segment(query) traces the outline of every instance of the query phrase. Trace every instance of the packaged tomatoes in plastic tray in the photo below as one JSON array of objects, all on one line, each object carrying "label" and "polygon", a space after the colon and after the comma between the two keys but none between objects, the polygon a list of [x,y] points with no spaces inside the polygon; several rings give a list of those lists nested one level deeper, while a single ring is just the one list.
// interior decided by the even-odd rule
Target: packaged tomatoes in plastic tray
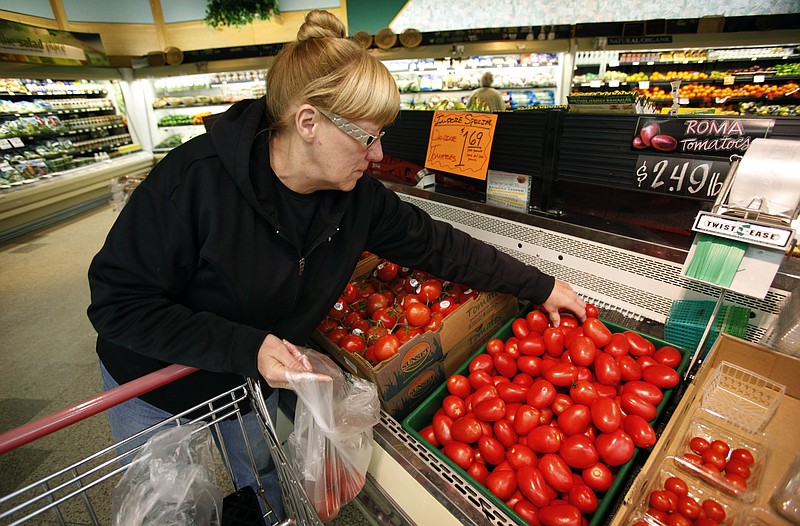
[{"label": "packaged tomatoes in plastic tray", "polygon": [[677,457],[667,456],[651,472],[648,480],[640,489],[633,501],[634,509],[631,515],[633,521],[628,524],[650,524],[656,526],[679,524],[692,524],[696,521],[706,519],[714,522],[703,522],[703,524],[715,524],[731,526],[735,524],[742,505],[741,501],[713,486],[704,483],[681,468]]},{"label": "packaged tomatoes in plastic tray", "polygon": [[689,425],[682,440],[676,442],[671,453],[675,455],[680,468],[727,493],[745,502],[752,502],[757,497],[766,463],[770,454],[767,437],[763,434],[746,433],[715,414],[703,408],[699,408],[692,414]]}]

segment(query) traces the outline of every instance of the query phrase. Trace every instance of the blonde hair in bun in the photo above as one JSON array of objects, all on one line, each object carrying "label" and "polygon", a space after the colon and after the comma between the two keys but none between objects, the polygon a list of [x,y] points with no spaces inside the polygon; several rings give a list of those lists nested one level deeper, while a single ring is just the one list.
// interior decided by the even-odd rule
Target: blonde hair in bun
[{"label": "blonde hair in bun", "polygon": [[266,98],[267,110],[273,120],[272,133],[279,133],[292,122],[295,111],[300,104],[307,103],[329,110],[349,120],[365,120],[382,127],[391,123],[398,115],[400,102],[399,92],[394,78],[384,65],[356,42],[346,36],[346,27],[337,17],[325,10],[312,10],[307,15],[297,34],[297,40],[285,45],[267,72],[267,90]]}]

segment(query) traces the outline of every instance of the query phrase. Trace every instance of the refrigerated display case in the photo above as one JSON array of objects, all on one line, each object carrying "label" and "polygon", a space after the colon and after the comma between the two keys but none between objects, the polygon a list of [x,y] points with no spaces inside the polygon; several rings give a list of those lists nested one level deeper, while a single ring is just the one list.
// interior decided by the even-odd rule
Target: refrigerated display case
[{"label": "refrigerated display case", "polygon": [[[6,239],[48,224],[105,201],[111,191],[109,183],[113,178],[146,173],[153,164],[153,155],[142,151],[134,131],[129,125],[124,84],[116,70],[93,70],[47,67],[15,71],[4,66],[0,71],[0,239]],[[12,77],[11,72],[31,75]]]}]

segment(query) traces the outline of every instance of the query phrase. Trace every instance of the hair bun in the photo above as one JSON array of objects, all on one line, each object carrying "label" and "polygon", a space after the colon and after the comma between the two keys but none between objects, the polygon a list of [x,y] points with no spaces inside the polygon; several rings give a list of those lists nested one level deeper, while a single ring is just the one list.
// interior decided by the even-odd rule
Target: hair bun
[{"label": "hair bun", "polygon": [[313,38],[323,38],[325,37],[342,38],[346,37],[346,30],[344,25],[336,16],[325,10],[316,9],[309,12],[305,17],[305,21],[298,30],[297,39],[299,41],[307,40]]}]

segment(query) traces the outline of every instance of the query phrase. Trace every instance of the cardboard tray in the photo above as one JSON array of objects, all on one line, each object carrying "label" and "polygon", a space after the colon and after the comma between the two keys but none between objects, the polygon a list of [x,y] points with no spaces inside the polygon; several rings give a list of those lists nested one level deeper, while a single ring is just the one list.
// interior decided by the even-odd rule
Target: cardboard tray
[{"label": "cardboard tray", "polygon": [[[527,526],[527,523],[508,506],[454,463],[441,451],[425,440],[418,432],[431,423],[433,416],[449,393],[445,381],[404,419],[401,424],[404,430],[410,434],[440,459],[458,473],[486,498],[500,508],[518,525]],[[598,507],[589,522],[589,526],[598,526],[613,512],[610,508],[616,504],[617,498],[628,482],[632,470],[647,458],[649,451],[637,447],[631,460],[617,469],[613,484],[604,495],[598,495]],[[672,345],[681,352],[683,358],[677,370],[682,377],[690,358],[691,353],[685,349],[662,340],[634,330],[657,347]],[[514,319],[524,317],[533,307],[528,307],[519,312],[517,316],[508,321],[492,338],[499,338],[504,341],[513,335],[512,326]],[[673,393],[681,384],[676,388],[665,390],[663,400],[658,404],[656,419],[651,423],[656,431],[662,419],[665,407],[670,403]],[[454,373],[467,375],[469,364],[474,357],[485,352],[485,344]],[[631,329],[608,321],[602,320],[612,333],[623,332]]]},{"label": "cardboard tray", "polygon": [[[693,416],[701,406],[706,391],[710,386],[710,379],[723,361],[732,363],[786,386],[785,395],[774,414],[763,429],[763,435],[769,440],[764,446],[770,448],[769,455],[761,474],[760,487],[753,502],[741,501],[736,512],[745,524],[790,525],[790,521],[779,517],[770,503],[770,499],[800,450],[800,435],[796,432],[800,417],[800,359],[767,348],[723,333],[718,338],[698,372],[693,382],[689,384],[646,462],[621,499],[620,506],[609,524],[613,526],[628,524],[631,518],[636,515],[642,490],[657,473],[666,456],[680,454],[686,434],[693,424]],[[755,522],[753,518],[759,516],[769,516],[769,522]]]}]

